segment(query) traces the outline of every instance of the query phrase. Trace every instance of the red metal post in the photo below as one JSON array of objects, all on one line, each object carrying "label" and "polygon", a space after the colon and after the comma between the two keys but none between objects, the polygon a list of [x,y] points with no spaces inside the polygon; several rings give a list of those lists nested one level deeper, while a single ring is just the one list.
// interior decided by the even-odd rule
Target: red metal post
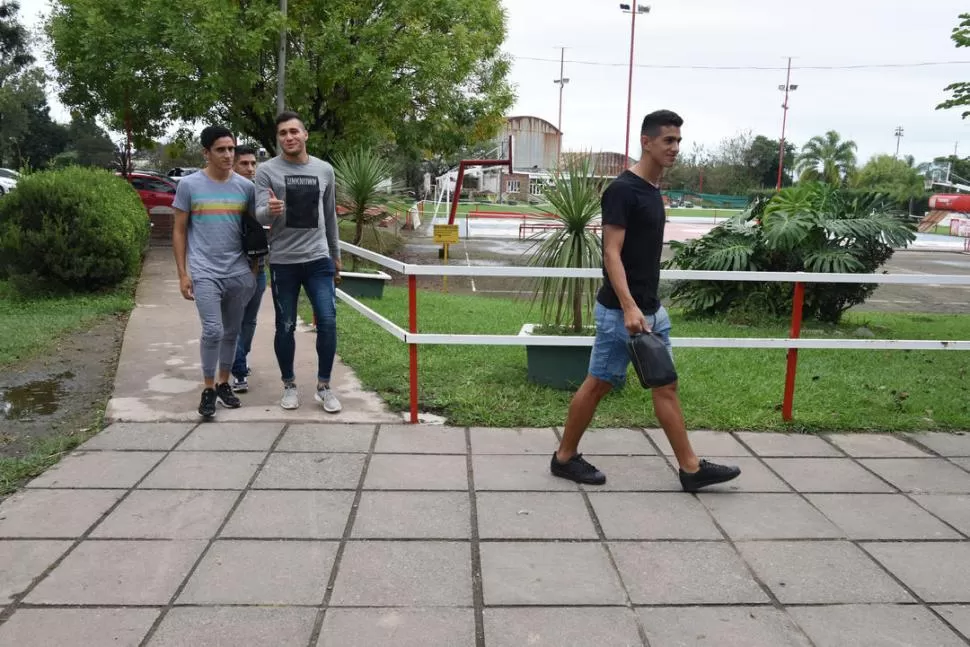
[{"label": "red metal post", "polygon": [[[793,401],[798,349],[789,347],[787,354],[787,362],[784,395],[782,410],[783,420],[787,422],[792,419]],[[804,292],[804,283],[796,282],[794,287],[793,306],[790,338],[799,338],[802,319]]]},{"label": "red metal post", "polygon": [[449,216],[448,225],[453,224],[456,216],[461,188],[463,182],[464,172],[466,164],[465,160],[459,161],[459,168],[455,188],[453,194],[451,208]]},{"label": "red metal post", "polygon": [[456,216],[459,198],[464,175],[464,171],[466,167],[481,166],[508,166],[511,174],[512,170],[511,140],[510,136],[510,151],[509,158],[500,160],[495,159],[475,160],[460,160],[455,190],[453,195],[448,224],[453,224]]},{"label": "red metal post", "polygon": [[[409,344],[410,384],[410,424],[418,424],[418,363],[417,344]],[[417,333],[417,307],[416,276],[408,275],[409,301],[409,331],[413,333]]]},{"label": "red metal post", "polygon": [[783,105],[783,123],[780,144],[778,170],[776,190],[780,190],[782,181],[782,173],[784,161],[784,156],[785,134],[787,115],[790,83],[791,61],[791,57],[788,58],[785,88],[785,97]]},{"label": "red metal post", "polygon": [[632,94],[632,80],[634,53],[635,19],[637,12],[637,7],[636,0],[631,3],[631,25],[630,54],[628,78],[628,100],[626,122],[625,154],[624,161],[624,165],[628,164],[629,156],[629,148]]}]

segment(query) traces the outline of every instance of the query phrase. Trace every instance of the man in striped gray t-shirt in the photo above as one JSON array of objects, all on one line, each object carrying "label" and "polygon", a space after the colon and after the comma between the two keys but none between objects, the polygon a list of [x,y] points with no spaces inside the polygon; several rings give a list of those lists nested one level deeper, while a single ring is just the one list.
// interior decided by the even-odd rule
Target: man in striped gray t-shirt
[{"label": "man in striped gray t-shirt", "polygon": [[228,383],[244,308],[253,293],[256,281],[243,250],[242,213],[254,210],[254,185],[232,171],[236,139],[229,130],[220,126],[208,126],[200,135],[207,164],[204,169],[185,177],[179,182],[174,202],[175,216],[172,241],[181,292],[184,298],[195,302],[202,325],[200,348],[204,386],[198,411],[205,419],[214,416],[217,402],[228,408],[237,408],[242,405]]}]

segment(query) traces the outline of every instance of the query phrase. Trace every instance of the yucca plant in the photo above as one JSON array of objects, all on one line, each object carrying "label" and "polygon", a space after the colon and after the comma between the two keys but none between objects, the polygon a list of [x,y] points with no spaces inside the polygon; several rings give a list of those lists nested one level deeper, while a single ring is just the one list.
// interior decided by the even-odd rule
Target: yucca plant
[{"label": "yucca plant", "polygon": [[[664,264],[669,268],[726,271],[795,271],[841,273],[871,273],[887,261],[896,247],[904,246],[915,238],[914,227],[909,221],[892,212],[892,200],[881,194],[856,194],[826,184],[802,184],[781,191],[769,200],[756,203],[747,211],[713,229],[703,237],[684,243],[671,242],[673,257]],[[676,285],[671,298],[693,314],[716,314],[739,308],[771,316],[790,313],[792,290],[790,284],[780,283],[682,281]],[[872,284],[811,284],[806,284],[804,317],[837,324],[846,309],[863,302],[877,287]]]},{"label": "yucca plant", "polygon": [[[374,232],[379,251],[383,252],[381,238],[376,229],[376,224],[390,211],[403,208],[403,203],[393,192],[394,184],[389,192],[380,187],[393,175],[390,164],[372,149],[360,148],[334,157],[334,166],[337,204],[348,210],[346,217],[355,223],[353,245],[360,245],[363,237],[365,226],[370,225]],[[356,269],[356,255],[351,262]]]},{"label": "yucca plant", "polygon": [[[600,213],[600,203],[604,182],[592,174],[594,168],[590,154],[564,156],[565,162],[553,173],[553,180],[543,193],[548,206],[539,208],[561,226],[548,233],[541,232],[533,236],[534,243],[527,252],[529,266],[549,268],[598,268],[602,266],[602,247],[600,235],[589,229]],[[535,280],[533,302],[539,301],[541,323],[544,328],[553,328],[558,331],[567,327],[572,333],[581,333],[591,318],[593,305],[600,279],[544,277]]]}]

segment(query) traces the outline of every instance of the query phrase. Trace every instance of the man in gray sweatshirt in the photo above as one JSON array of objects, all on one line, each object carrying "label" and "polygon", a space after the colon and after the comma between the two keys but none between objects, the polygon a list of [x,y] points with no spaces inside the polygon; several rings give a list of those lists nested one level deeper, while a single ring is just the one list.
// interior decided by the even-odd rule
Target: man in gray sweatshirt
[{"label": "man in gray sweatshirt", "polygon": [[299,395],[294,375],[295,331],[299,293],[302,286],[310,302],[317,322],[316,347],[318,362],[315,398],[328,413],[338,413],[342,405],[329,387],[336,349],[335,279],[341,269],[335,202],[335,186],[334,171],[330,164],[308,155],[306,147],[308,133],[299,115],[293,112],[282,112],[276,119],[277,138],[281,154],[259,166],[256,175],[256,217],[262,224],[269,225],[270,271],[276,319],[274,346],[283,384],[281,407],[285,409],[299,408]]}]

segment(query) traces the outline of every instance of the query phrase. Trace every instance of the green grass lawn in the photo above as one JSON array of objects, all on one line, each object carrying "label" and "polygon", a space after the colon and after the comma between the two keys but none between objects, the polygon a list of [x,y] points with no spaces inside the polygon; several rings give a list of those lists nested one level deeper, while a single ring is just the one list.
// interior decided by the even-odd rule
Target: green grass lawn
[{"label": "green grass lawn", "polygon": [[0,329],[3,333],[0,337],[0,366],[5,366],[37,356],[55,345],[59,338],[66,334],[88,328],[100,317],[129,312],[134,304],[134,282],[130,282],[117,290],[102,294],[51,298],[25,299],[17,296],[6,282],[0,280]]},{"label": "green grass lawn", "polygon": [[[0,331],[0,367],[6,368],[52,351],[65,336],[74,333],[83,333],[103,318],[128,313],[134,305],[134,279],[116,290],[96,295],[25,299],[16,295],[6,282],[0,280]],[[75,429],[59,431],[39,438],[31,438],[25,452],[18,456],[0,456],[0,496],[13,492],[25,481],[36,476],[55,463],[65,454],[100,430],[102,423],[102,403],[93,404],[96,410],[82,432]]]},{"label": "green grass lawn", "polygon": [[[688,425],[692,429],[884,430],[970,428],[970,403],[965,396],[970,383],[970,353],[955,351],[894,351],[800,350],[793,423],[782,423],[780,410],[785,370],[785,350],[675,348],[683,406]],[[419,346],[420,409],[445,416],[451,424],[493,426],[541,426],[562,425],[571,394],[527,383],[525,347],[495,346],[423,346]],[[408,347],[341,303],[338,316],[338,353],[355,371],[365,386],[378,392],[396,411],[408,408]],[[538,320],[528,301],[419,292],[419,332],[516,334],[522,323]],[[970,316],[868,313],[850,313],[838,330],[805,325],[802,336],[847,336],[860,325],[868,325],[879,338],[967,339]],[[626,388],[605,398],[592,425],[596,426],[656,426],[650,395],[640,388],[631,370]],[[674,337],[787,337],[787,325],[782,322],[761,327],[742,327],[720,322],[686,320],[674,310]],[[407,296],[404,288],[388,287],[382,300],[368,300],[370,306],[403,327],[407,325]]]}]

